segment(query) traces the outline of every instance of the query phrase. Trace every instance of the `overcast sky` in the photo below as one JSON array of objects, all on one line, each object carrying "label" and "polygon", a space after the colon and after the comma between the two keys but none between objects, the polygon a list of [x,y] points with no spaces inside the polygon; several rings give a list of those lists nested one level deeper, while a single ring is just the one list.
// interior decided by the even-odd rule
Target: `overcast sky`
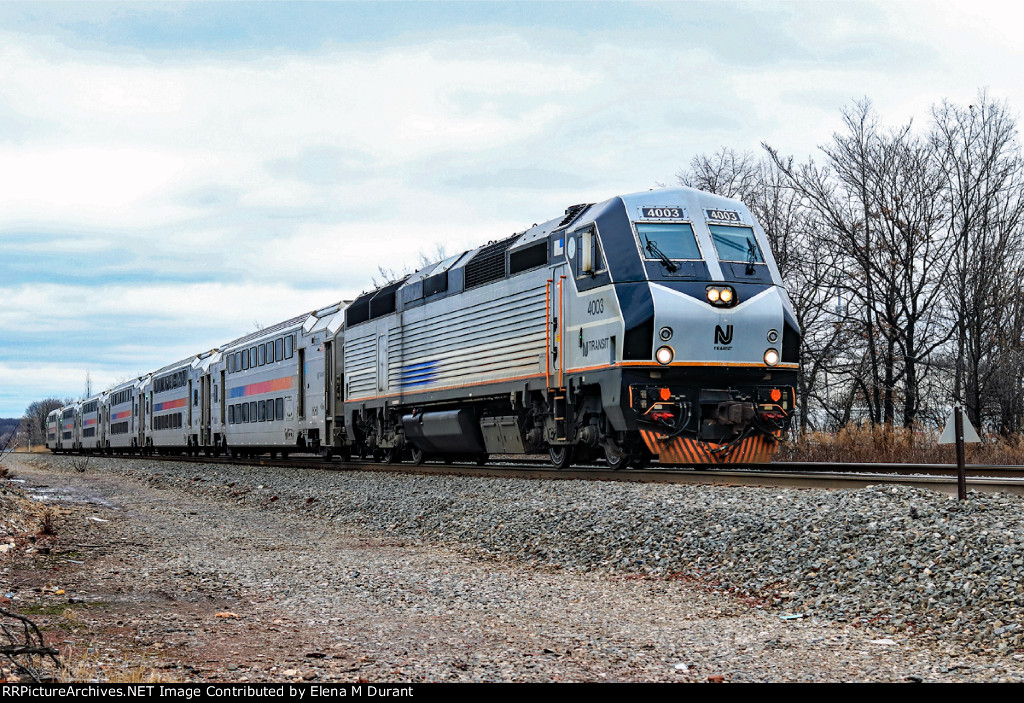
[{"label": "overcast sky", "polygon": [[454,254],[561,214],[567,206],[670,183],[694,155],[727,147],[758,152],[762,140],[804,160],[840,126],[840,109],[867,95],[887,122],[927,124],[929,107],[944,98],[966,105],[982,86],[1017,111],[1023,108],[1021,11],[1003,3],[888,2],[629,3],[58,3],[0,4],[0,416],[20,416],[33,399],[82,395],[89,372],[95,391],[284,319],[353,296],[370,287],[380,265],[401,272],[439,249]]}]

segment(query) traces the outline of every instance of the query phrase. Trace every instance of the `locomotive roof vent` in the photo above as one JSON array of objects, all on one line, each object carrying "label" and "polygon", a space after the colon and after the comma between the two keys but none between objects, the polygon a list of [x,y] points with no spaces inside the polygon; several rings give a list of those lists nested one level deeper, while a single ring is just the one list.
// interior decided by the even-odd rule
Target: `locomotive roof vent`
[{"label": "locomotive roof vent", "polygon": [[556,229],[563,227],[569,224],[573,221],[588,208],[594,203],[584,203],[570,206],[565,212],[565,218],[557,225]]},{"label": "locomotive roof vent", "polygon": [[501,279],[506,276],[505,252],[520,235],[514,235],[503,240],[488,245],[479,250],[465,266],[465,288],[468,289],[495,280]]}]

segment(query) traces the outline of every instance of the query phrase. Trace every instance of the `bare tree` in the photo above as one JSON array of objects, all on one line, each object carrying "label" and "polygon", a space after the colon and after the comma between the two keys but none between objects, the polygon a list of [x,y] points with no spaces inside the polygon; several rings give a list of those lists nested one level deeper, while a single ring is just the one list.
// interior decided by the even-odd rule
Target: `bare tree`
[{"label": "bare tree", "polygon": [[893,424],[899,416],[909,426],[919,413],[921,377],[933,368],[931,356],[946,340],[939,295],[949,267],[943,248],[942,210],[937,206],[941,185],[930,143],[913,135],[911,124],[887,132],[882,130],[870,101],[863,100],[842,112],[845,131],[834,134],[831,142],[821,147],[827,166],[819,168],[812,161],[798,166],[764,144],[773,163],[814,212],[822,244],[837,253],[836,265],[842,275],[838,293],[850,303],[838,314],[857,327],[860,351],[851,348],[845,369],[873,423]]},{"label": "bare tree", "polygon": [[1016,365],[1020,354],[1019,313],[1019,282],[1024,260],[1024,165],[1017,140],[1016,122],[1005,103],[994,102],[981,90],[975,104],[963,107],[944,101],[931,110],[934,124],[931,139],[941,157],[941,170],[945,187],[943,200],[948,212],[953,273],[948,286],[948,303],[955,330],[951,400],[964,402],[972,421],[979,426],[985,421],[985,405],[992,400],[1000,407],[998,424],[1005,431],[1021,427],[1021,412],[1012,410],[1005,404],[1020,391],[1020,367]]},{"label": "bare tree", "polygon": [[22,430],[32,444],[44,444],[46,440],[46,421],[50,412],[74,401],[70,399],[49,398],[33,402],[28,406],[22,419]]}]

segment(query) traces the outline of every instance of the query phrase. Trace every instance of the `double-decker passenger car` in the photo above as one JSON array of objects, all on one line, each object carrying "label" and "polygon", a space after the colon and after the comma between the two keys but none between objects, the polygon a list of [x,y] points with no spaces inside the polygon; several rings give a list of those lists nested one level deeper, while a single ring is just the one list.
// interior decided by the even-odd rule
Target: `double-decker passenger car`
[{"label": "double-decker passenger car", "polygon": [[212,373],[222,373],[224,391],[223,403],[215,403],[211,411],[222,418],[222,432],[219,446],[237,454],[261,452],[320,451],[329,449],[335,397],[340,388],[335,375],[336,346],[342,319],[340,303],[292,319],[231,342],[223,347],[221,361],[211,367]]},{"label": "double-decker passenger car", "polygon": [[50,412],[47,417],[46,424],[46,447],[51,451],[57,451],[60,445],[60,426],[62,410],[59,408]]},{"label": "double-decker passenger car", "polygon": [[192,363],[195,357],[190,357],[155,371],[144,386],[144,391],[147,402],[146,416],[147,414],[145,446],[147,450],[170,451],[193,450],[190,428],[193,406],[191,401],[194,384],[192,376]]},{"label": "double-decker passenger car", "polygon": [[104,393],[90,398],[82,402],[80,409],[80,420],[79,435],[77,439],[78,448],[90,450],[105,450],[106,435],[101,408]]}]

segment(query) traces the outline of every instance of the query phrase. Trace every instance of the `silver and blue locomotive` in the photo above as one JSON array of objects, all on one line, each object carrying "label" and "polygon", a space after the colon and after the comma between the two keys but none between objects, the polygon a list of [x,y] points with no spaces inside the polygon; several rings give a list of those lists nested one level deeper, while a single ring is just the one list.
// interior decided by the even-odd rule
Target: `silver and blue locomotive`
[{"label": "silver and blue locomotive", "polygon": [[800,332],[763,232],[740,202],[689,189],[663,189],[568,208],[563,217],[427,267],[404,280],[361,296],[346,309],[343,441],[391,460],[407,452],[414,458],[548,452],[557,467],[602,456],[611,466],[642,466],[653,458],[676,465],[768,462],[794,407]]},{"label": "silver and blue locomotive", "polygon": [[[131,435],[135,449],[245,453],[301,451],[377,457],[383,460],[484,460],[490,455],[547,452],[557,467],[601,458],[613,467],[642,466],[656,458],[661,464],[716,465],[768,462],[794,408],[800,332],[764,233],[741,202],[690,189],[657,189],[568,208],[563,216],[433,264],[388,285],[231,342],[100,396],[101,417],[110,424],[111,436]],[[55,448],[66,451],[76,429],[76,411],[64,411]]]}]

